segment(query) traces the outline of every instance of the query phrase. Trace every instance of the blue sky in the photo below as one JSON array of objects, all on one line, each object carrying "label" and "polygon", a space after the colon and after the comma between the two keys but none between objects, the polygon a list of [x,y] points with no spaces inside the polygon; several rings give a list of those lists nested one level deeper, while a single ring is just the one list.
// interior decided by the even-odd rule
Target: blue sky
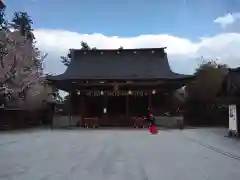
[{"label": "blue sky", "polygon": [[170,56],[170,64],[174,71],[191,74],[199,61],[195,60],[203,56],[207,58],[220,58],[221,62],[229,64],[231,66],[240,66],[240,55],[238,55],[238,47],[240,47],[239,21],[240,17],[240,0],[123,0],[119,1],[111,0],[44,0],[6,0],[7,10],[7,16],[10,18],[15,11],[27,11],[32,18],[34,22],[35,35],[37,39],[39,48],[49,54],[46,64],[46,72],[61,73],[66,69],[60,62],[60,56],[65,55],[69,48],[73,48],[79,47],[82,40],[86,41],[91,45],[100,48],[116,48],[120,46],[131,48],[167,46]]},{"label": "blue sky", "polygon": [[195,39],[201,36],[208,36],[213,35],[221,31],[220,27],[211,22],[217,17],[229,12],[234,12],[240,9],[236,7],[240,8],[240,0],[123,0],[119,1],[113,0],[61,0],[25,0],[21,1],[17,0],[11,0],[6,2],[8,7],[7,12],[9,17],[16,11],[26,11],[31,15],[34,20],[34,27],[37,28],[62,29],[67,29],[71,31],[83,33],[93,33],[97,32],[105,35],[132,36],[143,34],[152,34],[165,33],[173,35]]}]

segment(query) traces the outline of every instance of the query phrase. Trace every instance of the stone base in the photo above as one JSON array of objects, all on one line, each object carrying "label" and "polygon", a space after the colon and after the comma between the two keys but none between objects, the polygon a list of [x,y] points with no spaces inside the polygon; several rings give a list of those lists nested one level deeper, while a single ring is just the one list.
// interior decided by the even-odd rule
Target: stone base
[{"label": "stone base", "polygon": [[156,116],[155,118],[157,119],[155,120],[158,127],[159,126],[169,128],[178,128],[182,129],[184,125],[184,120],[182,116]]}]

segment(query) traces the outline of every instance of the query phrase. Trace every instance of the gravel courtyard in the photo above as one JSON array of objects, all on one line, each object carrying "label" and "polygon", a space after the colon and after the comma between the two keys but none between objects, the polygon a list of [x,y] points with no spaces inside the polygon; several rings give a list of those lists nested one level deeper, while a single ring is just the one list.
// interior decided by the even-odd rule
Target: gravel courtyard
[{"label": "gravel courtyard", "polygon": [[157,135],[150,135],[147,130],[79,130],[32,130],[0,133],[0,179],[3,180],[101,180],[205,180],[237,180],[240,176],[240,142],[236,140],[225,137],[226,133],[223,129],[203,129],[173,130],[163,130]]}]

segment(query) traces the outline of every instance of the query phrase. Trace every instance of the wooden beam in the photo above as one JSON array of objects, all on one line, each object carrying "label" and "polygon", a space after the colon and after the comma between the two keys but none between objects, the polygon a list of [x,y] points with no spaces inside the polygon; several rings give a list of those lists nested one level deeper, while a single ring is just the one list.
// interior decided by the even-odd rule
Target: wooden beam
[{"label": "wooden beam", "polygon": [[97,82],[81,83],[76,83],[77,85],[82,87],[91,86],[99,86],[99,87],[103,86],[107,86],[114,87],[114,85],[117,84],[119,86],[146,86],[151,85],[149,86],[154,85],[162,85],[167,83],[165,81],[165,83],[161,81],[157,82],[136,82],[128,83],[124,82],[118,83],[113,84],[115,83],[108,83],[110,82],[102,83]]}]

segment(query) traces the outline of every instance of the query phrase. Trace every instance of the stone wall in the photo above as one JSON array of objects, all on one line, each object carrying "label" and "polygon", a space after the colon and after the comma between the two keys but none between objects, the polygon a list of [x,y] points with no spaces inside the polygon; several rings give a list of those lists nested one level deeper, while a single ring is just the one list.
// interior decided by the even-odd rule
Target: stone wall
[{"label": "stone wall", "polygon": [[72,127],[76,126],[81,125],[81,116],[72,116],[71,120],[70,117],[71,116],[67,116],[55,115],[53,119],[53,127],[56,128],[63,128]]},{"label": "stone wall", "polygon": [[[53,127],[56,128],[60,128],[75,127],[82,124],[81,121],[81,116],[72,116],[72,118],[70,121],[70,116],[67,116],[55,115],[53,119]],[[170,128],[179,128],[183,123],[183,117],[181,116],[172,116],[174,117],[168,116],[156,116],[156,124],[161,127]]]},{"label": "stone wall", "polygon": [[181,124],[182,126],[184,122],[184,120],[182,116],[157,116],[155,117],[156,119],[156,124],[159,126],[169,128],[179,128]]}]

